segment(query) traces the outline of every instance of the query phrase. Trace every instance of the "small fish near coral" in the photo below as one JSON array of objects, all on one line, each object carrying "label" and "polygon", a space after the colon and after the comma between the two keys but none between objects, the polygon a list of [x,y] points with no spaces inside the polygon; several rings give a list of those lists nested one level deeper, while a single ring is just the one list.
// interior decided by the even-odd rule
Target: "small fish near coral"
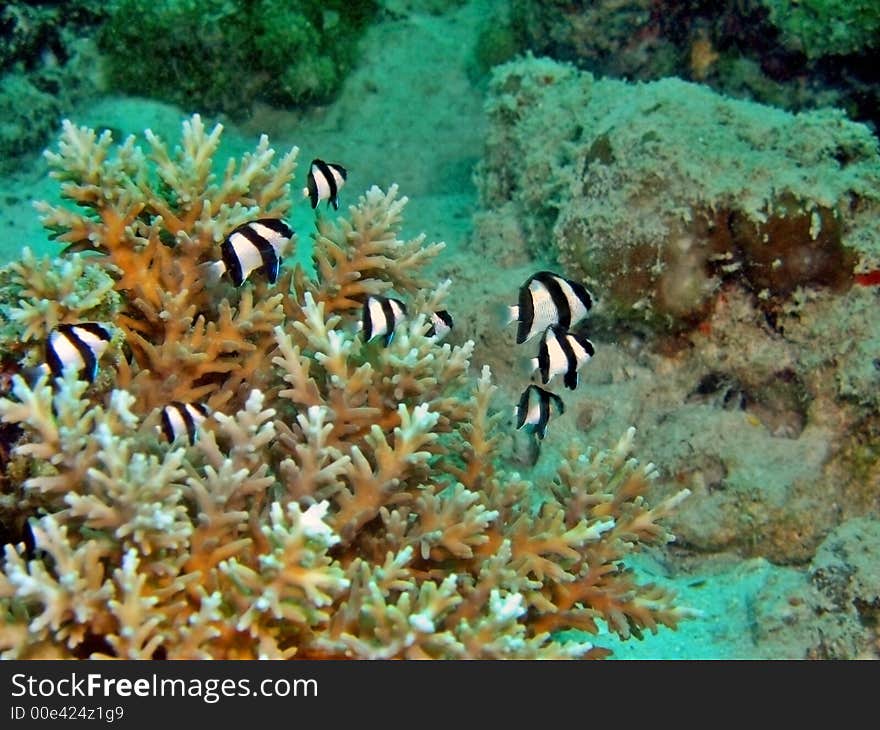
[{"label": "small fish near coral", "polygon": [[549,271],[540,271],[529,277],[519,289],[518,305],[509,306],[507,323],[518,321],[517,344],[522,344],[555,323],[564,329],[571,328],[586,318],[594,302],[594,298],[582,284],[562,277]]},{"label": "small fish near coral", "polygon": [[[113,152],[109,137],[69,123],[48,163],[63,186],[60,205],[44,204],[45,217],[65,243],[81,243],[108,256],[112,267],[65,253],[47,278],[35,258],[0,272],[11,280],[11,298],[27,316],[0,327],[13,354],[19,342],[44,342],[59,322],[100,322],[134,361],[98,371],[96,388],[72,377],[96,374],[91,361],[120,354],[85,325],[60,330],[49,344],[69,365],[51,387],[0,373],[0,475],[5,548],[0,561],[0,659],[75,658],[136,660],[321,659],[594,659],[609,654],[586,635],[603,631],[626,640],[695,615],[655,581],[640,583],[628,559],[638,544],[662,547],[673,538],[659,521],[689,493],[685,489],[652,506],[643,497],[658,470],[633,456],[634,427],[607,450],[574,444],[537,483],[511,469],[493,399],[498,390],[488,364],[475,376],[474,341],[440,346],[428,336],[429,312],[446,292],[418,273],[443,247],[400,238],[405,197],[373,186],[336,221],[325,221],[311,251],[315,276],[277,277],[284,290],[262,298],[248,285],[215,291],[188,285],[210,249],[244,221],[239,211],[259,205],[255,218],[283,218],[289,209],[296,150],[275,163],[266,137],[231,170],[227,184],[215,185],[211,176],[221,128],[207,131],[197,116],[184,123],[179,158],[156,135],[147,135],[152,154],[128,142]],[[363,334],[344,324],[360,317],[366,296],[393,293],[427,316],[402,320],[393,347],[363,346]],[[534,385],[525,393],[515,435],[536,446],[562,401]],[[167,213],[181,200],[193,203],[173,226]],[[158,248],[182,235],[197,245]],[[98,293],[71,303],[85,282]],[[40,303],[54,298],[59,307],[40,312]],[[143,229],[118,224],[138,219]],[[74,334],[92,355],[76,348]],[[198,403],[213,406],[206,418]]]},{"label": "small fish near coral", "polygon": [[397,299],[374,295],[369,295],[365,301],[363,307],[361,323],[365,341],[369,342],[377,337],[384,336],[384,346],[390,344],[397,326],[405,317],[407,312],[405,304]]},{"label": "small fish near coral", "polygon": [[207,265],[207,273],[209,281],[216,281],[224,272],[228,273],[235,286],[241,286],[253,272],[264,272],[269,283],[275,283],[287,246],[294,236],[294,231],[283,220],[272,218],[260,218],[238,226],[230,232],[221,244],[221,260]]},{"label": "small fish near coral", "polygon": [[[564,386],[574,391],[578,384],[580,369],[595,353],[593,343],[583,335],[569,332],[569,328],[585,320],[596,299],[582,284],[548,271],[539,271],[528,278],[519,289],[518,304],[506,308],[507,323],[518,321],[517,344],[525,343],[539,332],[543,332],[537,357],[528,361],[528,374],[538,371],[542,385],[547,385],[557,375],[563,375]],[[532,383],[523,392],[516,408],[517,430],[523,429],[543,440],[551,413],[551,404],[556,406],[560,414],[564,412],[564,404],[559,396]],[[540,450],[536,448],[530,459],[533,464]]]},{"label": "small fish near coral", "polygon": [[[363,331],[365,342],[369,342],[378,336],[384,336],[384,346],[390,345],[397,327],[407,317],[407,307],[401,300],[377,295],[369,295],[365,301],[363,307],[361,320],[358,324],[359,329]],[[438,310],[429,313],[428,317],[429,325],[425,333],[425,337],[431,337],[439,341],[448,335],[454,327],[454,321],[448,310]]]},{"label": "small fish near coral", "polygon": [[531,371],[538,371],[542,384],[547,385],[555,375],[563,375],[565,387],[574,390],[577,386],[581,367],[588,362],[595,352],[592,342],[582,335],[569,332],[558,325],[550,325],[545,331],[540,341],[538,357],[530,359]]},{"label": "small fish near coral", "polygon": [[174,401],[162,408],[160,417],[161,423],[160,430],[170,444],[185,436],[190,445],[194,445],[197,437],[199,427],[210,414],[209,409],[205,405],[198,403],[186,403]]},{"label": "small fish near coral", "polygon": [[335,163],[329,163],[317,158],[311,162],[307,180],[307,186],[303,191],[303,196],[309,198],[312,208],[316,209],[322,200],[326,200],[337,211],[339,207],[338,193],[345,183],[347,176],[347,170],[342,165]]},{"label": "small fish near coral", "polygon": [[534,433],[539,440],[544,438],[551,413],[551,406],[555,405],[560,414],[564,413],[564,404],[561,398],[557,395],[536,385],[531,384],[523,392],[515,410],[517,422],[516,429],[524,429],[530,433]]},{"label": "small fish near coral", "polygon": [[429,318],[430,324],[425,336],[432,337],[436,337],[438,341],[443,339],[454,328],[454,322],[452,317],[448,310],[439,310],[430,313]]},{"label": "small fish near coral", "polygon": [[40,375],[49,374],[54,378],[61,377],[66,366],[72,365],[76,367],[79,378],[90,383],[94,381],[97,375],[98,362],[110,342],[111,333],[105,326],[96,322],[83,322],[75,324],[60,324],[48,334],[45,346],[45,362],[34,368],[26,368],[23,373],[29,382],[34,382]]}]

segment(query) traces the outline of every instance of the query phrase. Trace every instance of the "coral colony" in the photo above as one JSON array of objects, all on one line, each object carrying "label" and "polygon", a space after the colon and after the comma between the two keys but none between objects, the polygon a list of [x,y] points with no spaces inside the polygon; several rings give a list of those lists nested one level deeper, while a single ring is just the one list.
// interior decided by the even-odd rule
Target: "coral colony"
[{"label": "coral colony", "polygon": [[[623,639],[677,623],[692,614],[659,585],[639,583],[625,561],[635,549],[672,540],[661,520],[689,493],[685,489],[652,508],[642,498],[657,469],[632,458],[634,428],[608,450],[571,448],[548,484],[530,484],[505,466],[501,447],[509,403],[497,402],[489,368],[473,364],[475,344],[440,342],[453,321],[442,305],[449,283],[434,285],[418,273],[444,246],[398,238],[406,197],[372,187],[341,215],[317,215],[313,254],[315,276],[279,262],[295,248],[297,235],[282,222],[289,211],[298,149],[278,158],[264,135],[253,152],[212,174],[222,127],[208,131],[197,115],[184,123],[181,145],[174,151],[148,130],[146,150],[130,138],[115,146],[110,136],[66,122],[56,150],[46,155],[67,203],[39,206],[45,226],[68,248],[58,261],[40,261],[28,252],[0,273],[10,294],[2,339],[8,357],[0,402],[0,518],[7,544],[0,574],[0,649],[3,657],[238,658],[594,658],[610,653],[590,641],[602,624]],[[334,202],[333,174],[317,186],[317,197]],[[373,316],[371,338],[363,335],[365,303]],[[388,314],[380,304],[393,298],[404,305]]]}]

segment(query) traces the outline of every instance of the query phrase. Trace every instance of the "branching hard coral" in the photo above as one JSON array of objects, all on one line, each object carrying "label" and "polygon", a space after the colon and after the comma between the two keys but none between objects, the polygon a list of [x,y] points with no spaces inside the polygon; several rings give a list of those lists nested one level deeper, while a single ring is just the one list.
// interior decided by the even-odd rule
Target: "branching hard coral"
[{"label": "branching hard coral", "polygon": [[74,255],[52,262],[47,258],[39,259],[25,246],[21,259],[4,267],[8,281],[5,285],[4,298],[10,297],[9,305],[0,304],[9,321],[2,333],[5,347],[9,348],[13,341],[25,343],[45,340],[49,332],[60,324],[87,321],[108,321],[114,319],[120,305],[120,297],[114,290],[114,281],[101,268],[86,261],[82,255]]},{"label": "branching hard coral", "polygon": [[444,243],[425,244],[424,234],[404,242],[397,238],[402,223],[402,212],[409,198],[397,198],[397,185],[392,185],[386,193],[373,186],[350,211],[350,219],[333,220],[318,218],[313,256],[320,286],[312,285],[301,272],[297,276],[297,290],[310,292],[316,302],[325,304],[326,314],[360,307],[368,295],[380,295],[393,288],[400,294],[414,295],[429,284],[416,273],[443,249]]},{"label": "branching hard coral", "polygon": [[234,227],[257,216],[282,218],[289,208],[290,181],[296,166],[297,147],[274,163],[275,153],[263,135],[256,149],[237,162],[231,158],[219,178],[213,164],[222,132],[221,124],[208,131],[197,114],[184,123],[181,144],[171,153],[164,141],[147,129],[148,152],[144,152],[132,136],[115,149],[109,131],[100,135],[65,120],[57,151],[46,154],[53,176],[61,182],[62,196],[75,204],[75,208],[38,203],[46,227],[72,250],[94,251],[115,280],[115,289],[123,294],[121,315],[115,321],[124,331],[134,357],[133,373],[126,368],[123,383],[138,393],[142,412],[172,400],[190,401],[216,395],[212,405],[220,405],[230,397],[219,387],[235,375],[240,382],[253,376],[274,344],[271,329],[282,321],[281,296],[269,294],[263,283],[237,291],[230,287],[205,289],[203,264],[219,260],[218,245]]},{"label": "branching hard coral", "polygon": [[[273,168],[266,143],[218,186],[209,175],[219,131],[206,135],[195,117],[175,158],[153,137],[151,161],[130,142],[111,159],[109,142],[67,125],[61,152],[52,161],[68,195],[92,213],[43,208],[66,242],[101,253],[121,301],[112,322],[124,331],[131,359],[107,368],[106,388],[90,387],[70,366],[52,382],[14,377],[11,393],[0,397],[0,420],[22,433],[15,446],[16,471],[7,469],[16,519],[28,519],[33,548],[24,540],[7,546],[0,581],[0,654],[5,657],[244,658],[562,658],[603,656],[607,651],[558,633],[565,628],[597,634],[599,621],[624,638],[690,616],[663,587],[639,584],[623,562],[640,545],[661,545],[672,538],[658,522],[687,492],[649,509],[642,496],[655,471],[631,458],[633,430],[611,452],[571,450],[552,484],[540,489],[504,468],[503,425],[488,367],[471,376],[474,343],[441,343],[428,332],[427,313],[441,306],[449,283],[431,289],[418,270],[442,245],[397,239],[405,198],[373,188],[335,222],[319,217],[313,280],[300,267],[280,277],[273,292],[266,283],[247,282],[239,289],[200,286],[198,267],[214,256],[214,245],[245,216],[281,214],[292,165]],[[408,313],[389,344],[365,342],[358,325],[365,296],[387,292],[408,299]],[[159,432],[160,412],[169,399],[197,398],[211,407],[192,444],[184,437],[169,443]],[[145,266],[139,282],[131,266]]]}]

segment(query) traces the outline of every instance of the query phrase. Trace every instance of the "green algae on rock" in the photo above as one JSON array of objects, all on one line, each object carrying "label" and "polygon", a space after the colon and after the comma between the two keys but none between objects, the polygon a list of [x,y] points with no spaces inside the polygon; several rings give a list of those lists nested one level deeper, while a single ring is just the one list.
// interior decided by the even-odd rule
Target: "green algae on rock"
[{"label": "green algae on rock", "polygon": [[880,51],[880,4],[875,0],[740,0],[736,2],[678,2],[667,0],[516,0],[512,5],[512,25],[522,45],[533,53],[572,63],[599,76],[645,82],[671,76],[702,82],[722,93],[796,111],[834,106],[846,110],[851,117],[878,127],[878,88],[875,71]]},{"label": "green algae on rock", "polygon": [[771,22],[779,29],[783,43],[788,47],[801,52],[809,58],[856,53],[868,48],[876,48],[880,43],[880,4],[875,0],[801,0],[795,3],[788,0],[760,0],[768,10]]},{"label": "green algae on rock", "polygon": [[22,158],[43,146],[57,128],[58,121],[65,111],[94,97],[100,88],[98,54],[93,41],[94,29],[104,18],[104,4],[95,0],[72,0],[64,4],[23,2],[19,1],[0,3],[0,172],[7,173],[17,168]]},{"label": "green algae on rock", "polygon": [[378,8],[372,0],[345,2],[341,0],[299,0],[295,2],[264,0],[240,4],[219,0],[198,3],[191,0],[116,0],[99,37],[101,49],[106,53],[109,81],[116,89],[211,112],[222,111],[237,119],[247,116],[254,101],[259,100],[281,105],[308,103],[327,99],[336,91],[355,58],[358,36]]}]

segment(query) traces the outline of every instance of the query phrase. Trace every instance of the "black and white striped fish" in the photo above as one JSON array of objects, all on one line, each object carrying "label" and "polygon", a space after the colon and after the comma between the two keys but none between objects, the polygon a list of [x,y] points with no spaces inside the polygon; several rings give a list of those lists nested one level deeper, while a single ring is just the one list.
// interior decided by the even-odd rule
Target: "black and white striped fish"
[{"label": "black and white striped fish", "polygon": [[361,324],[365,341],[369,342],[376,337],[383,336],[386,347],[391,341],[397,326],[405,317],[407,312],[405,304],[397,299],[373,295],[369,295],[364,303]]},{"label": "black and white striped fish", "polygon": [[209,409],[202,404],[198,403],[191,404],[178,401],[173,401],[161,409],[161,430],[166,439],[171,442],[185,436],[190,445],[194,445],[200,424],[210,415]]},{"label": "black and white striped fish", "polygon": [[560,414],[564,413],[564,403],[559,396],[536,385],[531,384],[522,393],[516,410],[517,430],[525,428],[526,431],[536,434],[538,439],[543,439],[551,413],[551,408],[554,404]]},{"label": "black and white striped fish", "polygon": [[241,286],[253,272],[263,272],[270,283],[274,283],[278,275],[281,261],[294,234],[293,230],[282,220],[274,218],[263,218],[247,222],[238,226],[229,233],[221,245],[221,260],[207,265],[208,280],[215,280],[227,271],[235,286]]},{"label": "black and white striped fish", "polygon": [[540,341],[538,357],[530,359],[531,371],[537,370],[544,385],[548,384],[553,377],[560,374],[564,375],[564,386],[570,389],[576,389],[578,382],[578,371],[594,354],[594,347],[591,341],[582,335],[568,332],[558,325],[551,325],[546,330]]},{"label": "black and white striped fish", "polygon": [[76,367],[79,379],[93,382],[97,374],[98,362],[110,342],[111,334],[105,326],[95,322],[82,322],[75,324],[60,324],[48,334],[45,347],[45,363],[38,367],[35,374],[50,372],[53,378],[61,377],[65,367],[72,364]]},{"label": "black and white striped fish", "polygon": [[552,324],[556,324],[567,330],[583,320],[588,314],[593,305],[594,299],[583,285],[548,271],[541,271],[529,277],[519,290],[518,305],[508,307],[508,322],[518,321],[518,328],[516,342],[521,345]]},{"label": "black and white striped fish", "polygon": [[335,209],[339,209],[338,193],[345,183],[347,176],[347,170],[342,166],[336,163],[329,163],[317,158],[311,162],[307,180],[307,186],[303,191],[304,196],[310,199],[312,208],[316,208],[322,200],[326,200]]},{"label": "black and white striped fish", "polygon": [[453,329],[454,323],[451,314],[446,310],[438,310],[430,313],[429,318],[430,324],[425,336],[432,337],[436,337],[438,341],[442,339]]}]

